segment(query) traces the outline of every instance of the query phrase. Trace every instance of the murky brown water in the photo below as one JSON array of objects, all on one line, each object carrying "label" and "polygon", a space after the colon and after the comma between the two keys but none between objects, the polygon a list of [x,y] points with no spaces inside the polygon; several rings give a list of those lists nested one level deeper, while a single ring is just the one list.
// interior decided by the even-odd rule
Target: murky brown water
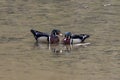
[{"label": "murky brown water", "polygon": [[[0,3],[0,80],[120,80],[120,0],[1,0]],[[54,28],[59,28],[62,32],[69,31],[76,33],[86,33],[91,35],[91,37],[85,41],[92,43],[87,46],[83,46],[75,47],[59,45],[53,45],[39,44],[39,46],[36,46],[33,36],[29,30],[32,28],[41,31],[49,32]]]}]

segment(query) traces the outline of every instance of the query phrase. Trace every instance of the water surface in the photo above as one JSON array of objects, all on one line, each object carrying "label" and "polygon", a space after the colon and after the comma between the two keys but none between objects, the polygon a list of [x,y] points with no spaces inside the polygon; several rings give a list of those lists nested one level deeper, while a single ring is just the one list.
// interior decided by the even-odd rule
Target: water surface
[{"label": "water surface", "polygon": [[[120,0],[1,0],[0,3],[0,80],[120,80],[120,8]],[[32,34],[30,33],[30,29],[34,29],[45,32],[50,33],[53,28],[59,28],[63,33],[67,31],[71,31],[73,33],[83,33],[90,34],[91,37],[85,41],[91,43],[90,45],[86,46],[73,47],[60,45],[43,45],[35,46],[35,41]],[[62,52],[58,52],[61,50],[62,48]]]}]

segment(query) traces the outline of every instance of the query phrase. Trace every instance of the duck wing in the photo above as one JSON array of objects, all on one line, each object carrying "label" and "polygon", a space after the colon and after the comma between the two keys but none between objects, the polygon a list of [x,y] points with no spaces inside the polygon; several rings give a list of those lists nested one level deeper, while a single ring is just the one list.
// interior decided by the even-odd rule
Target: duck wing
[{"label": "duck wing", "polygon": [[82,36],[77,34],[75,34],[71,36],[71,38],[76,39],[82,39]]}]

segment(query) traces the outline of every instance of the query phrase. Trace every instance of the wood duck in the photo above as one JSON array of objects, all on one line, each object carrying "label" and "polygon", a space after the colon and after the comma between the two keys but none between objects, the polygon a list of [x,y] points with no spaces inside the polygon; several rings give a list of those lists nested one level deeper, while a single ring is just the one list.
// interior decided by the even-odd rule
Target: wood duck
[{"label": "wood duck", "polygon": [[74,44],[83,43],[86,39],[90,37],[89,35],[85,34],[73,34],[70,32],[65,32],[65,36],[63,40],[63,44]]},{"label": "wood duck", "polygon": [[61,36],[62,35],[61,31],[57,29],[53,29],[50,35],[46,33],[35,30],[32,29],[30,30],[34,37],[36,41],[37,42],[48,43],[52,44],[56,43],[60,43],[58,42],[60,41],[58,36],[60,35]]}]

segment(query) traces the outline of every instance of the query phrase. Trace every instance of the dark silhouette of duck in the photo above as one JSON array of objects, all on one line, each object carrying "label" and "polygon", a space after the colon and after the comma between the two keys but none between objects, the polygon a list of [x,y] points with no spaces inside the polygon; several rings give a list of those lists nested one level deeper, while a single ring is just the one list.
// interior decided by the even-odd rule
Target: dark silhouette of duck
[{"label": "dark silhouette of duck", "polygon": [[49,34],[35,30],[32,29],[30,30],[34,37],[36,41],[36,42],[47,43],[53,44],[58,43],[60,42],[58,41],[60,41],[58,36],[60,35],[61,36],[62,35],[61,31],[57,29],[53,29],[51,33],[52,34]]},{"label": "dark silhouette of duck", "polygon": [[63,40],[63,43],[66,44],[74,44],[83,43],[86,39],[90,37],[90,35],[86,34],[72,34],[71,32],[67,32],[66,31],[65,36]]}]

